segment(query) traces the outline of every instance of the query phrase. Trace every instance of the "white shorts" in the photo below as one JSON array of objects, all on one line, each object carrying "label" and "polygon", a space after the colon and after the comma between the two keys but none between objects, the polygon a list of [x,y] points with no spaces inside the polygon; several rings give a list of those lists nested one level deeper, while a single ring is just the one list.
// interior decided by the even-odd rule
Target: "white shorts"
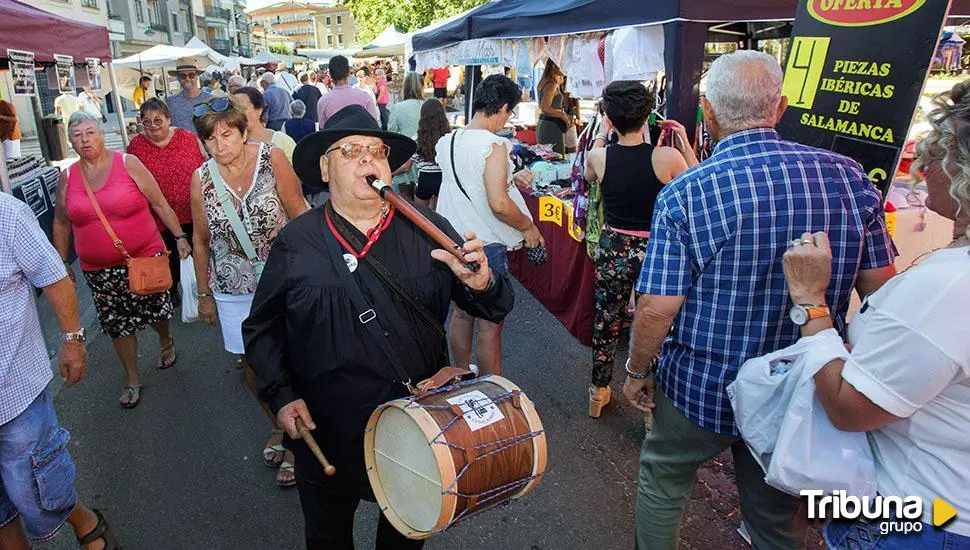
[{"label": "white shorts", "polygon": [[5,158],[9,160],[12,159],[19,158],[21,155],[21,140],[7,140],[3,141],[3,146]]},{"label": "white shorts", "polygon": [[241,326],[242,322],[249,316],[253,300],[255,294],[235,295],[214,292],[213,296],[216,302],[219,321],[223,336],[225,351],[239,355],[245,355]]}]

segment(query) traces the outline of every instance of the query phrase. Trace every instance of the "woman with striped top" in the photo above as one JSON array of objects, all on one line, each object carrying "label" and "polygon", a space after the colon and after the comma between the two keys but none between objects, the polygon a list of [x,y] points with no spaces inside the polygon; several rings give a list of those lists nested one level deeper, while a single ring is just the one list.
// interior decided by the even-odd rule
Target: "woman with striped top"
[{"label": "woman with striped top", "polygon": [[444,107],[437,99],[430,99],[422,103],[416,139],[418,146],[417,151],[408,162],[396,171],[395,175],[405,173],[411,170],[413,165],[418,171],[418,182],[415,194],[415,202],[435,210],[442,179],[441,170],[437,163],[435,147],[439,139],[451,131]]}]

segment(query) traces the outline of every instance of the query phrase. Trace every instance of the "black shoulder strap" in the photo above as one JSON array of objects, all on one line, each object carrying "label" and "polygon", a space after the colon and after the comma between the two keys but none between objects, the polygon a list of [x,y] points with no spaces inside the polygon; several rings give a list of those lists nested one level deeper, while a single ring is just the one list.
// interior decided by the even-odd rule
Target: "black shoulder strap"
[{"label": "black shoulder strap", "polygon": [[456,170],[455,161],[455,140],[458,132],[457,130],[453,132],[450,146],[450,157],[451,165],[453,172],[455,182],[460,190],[466,197],[469,201],[471,200],[469,196],[463,187],[461,183]]},{"label": "black shoulder strap", "polygon": [[[442,322],[423,304],[415,297],[406,288],[384,265],[372,255],[368,254],[364,256],[363,260],[375,273],[389,290],[393,292],[405,302],[440,338],[444,338],[446,334]],[[329,212],[334,227],[349,244],[356,250],[362,249],[363,245],[347,225],[347,221],[334,212],[328,202]]]},{"label": "black shoulder strap", "polygon": [[343,258],[343,252],[335,237],[331,235],[325,235],[324,240],[326,242],[331,261],[343,285],[347,290],[355,312],[358,312],[357,317],[353,322],[360,322],[366,329],[371,337],[371,341],[375,342],[386,358],[388,367],[392,374],[394,379],[409,387],[411,383],[410,378],[400,362],[400,357],[391,347],[387,338],[383,335],[385,331],[377,314],[367,301],[356,280],[352,275]]}]

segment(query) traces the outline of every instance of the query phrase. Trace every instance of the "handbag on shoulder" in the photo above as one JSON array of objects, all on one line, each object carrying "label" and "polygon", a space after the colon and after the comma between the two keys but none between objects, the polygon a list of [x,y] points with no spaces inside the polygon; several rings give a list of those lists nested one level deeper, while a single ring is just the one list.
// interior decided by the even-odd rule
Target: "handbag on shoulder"
[{"label": "handbag on shoulder", "polygon": [[131,292],[137,295],[152,295],[167,291],[172,287],[173,281],[168,261],[169,250],[157,256],[138,258],[131,257],[118,236],[111,227],[86,179],[82,169],[81,176],[84,187],[97,215],[115,246],[121,254],[128,268],[129,288]]}]

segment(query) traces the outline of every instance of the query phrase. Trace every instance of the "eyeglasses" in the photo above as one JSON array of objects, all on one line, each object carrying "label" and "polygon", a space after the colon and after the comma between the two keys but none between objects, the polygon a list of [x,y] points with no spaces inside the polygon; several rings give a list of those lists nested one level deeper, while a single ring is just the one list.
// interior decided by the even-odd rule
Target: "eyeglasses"
[{"label": "eyeglasses", "polygon": [[378,160],[383,160],[388,158],[390,151],[390,147],[385,144],[375,144],[365,145],[358,143],[349,142],[342,145],[332,147],[325,152],[325,155],[335,151],[339,150],[344,158],[352,160],[360,157],[365,150]]},{"label": "eyeglasses", "polygon": [[193,79],[197,77],[198,75],[199,74],[194,72],[188,73],[179,72],[176,77],[180,80],[184,80]]},{"label": "eyeglasses", "polygon": [[143,127],[158,127],[162,126],[165,121],[166,120],[160,117],[157,117],[153,119],[143,118],[141,120]]},{"label": "eyeglasses", "polygon": [[201,117],[210,112],[222,112],[227,110],[231,104],[231,103],[228,97],[221,97],[200,104],[194,107],[193,112],[193,117]]}]

